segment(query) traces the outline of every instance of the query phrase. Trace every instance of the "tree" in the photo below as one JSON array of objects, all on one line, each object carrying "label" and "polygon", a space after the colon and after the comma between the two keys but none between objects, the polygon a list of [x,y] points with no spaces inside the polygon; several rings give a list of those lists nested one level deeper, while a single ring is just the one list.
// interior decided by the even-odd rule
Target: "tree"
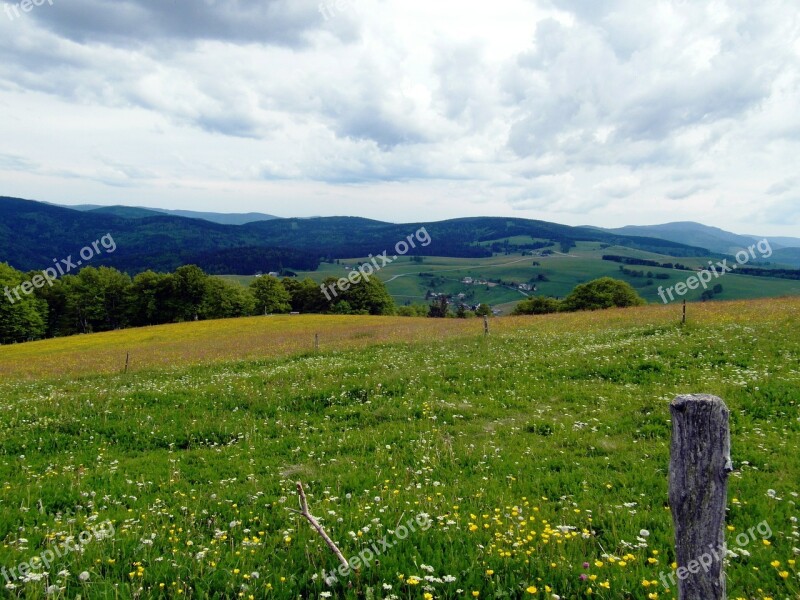
[{"label": "tree", "polygon": [[394,314],[395,308],[394,301],[382,281],[375,277],[367,279],[361,279],[347,289],[339,294],[339,298],[349,303],[354,313],[358,313],[374,315],[389,315]]},{"label": "tree", "polygon": [[66,275],[61,279],[66,295],[66,318],[72,328],[71,333],[89,333],[103,330],[103,326],[106,321],[105,303],[101,281],[97,268],[87,266],[76,275]]},{"label": "tree", "polygon": [[172,277],[172,298],[177,320],[182,321],[194,320],[198,315],[206,292],[208,275],[196,265],[188,265],[177,268]]},{"label": "tree", "polygon": [[206,319],[216,319],[238,317],[250,315],[254,312],[255,302],[250,290],[238,284],[232,283],[218,277],[208,277],[204,297],[199,309],[199,317]]},{"label": "tree", "polygon": [[156,273],[149,270],[135,275],[129,289],[127,304],[129,321],[134,326],[144,326],[170,322],[174,319],[167,313],[166,293],[172,286],[166,282],[172,276]]},{"label": "tree", "polygon": [[426,317],[428,313],[429,307],[424,304],[416,304],[412,305],[407,305],[396,308],[396,313],[398,316],[411,317]]},{"label": "tree", "polygon": [[560,311],[560,302],[554,298],[539,296],[534,296],[520,302],[513,310],[513,315],[536,315],[554,313]]},{"label": "tree", "polygon": [[13,268],[6,263],[0,263],[0,294],[4,294],[0,299],[0,344],[19,342],[40,338],[45,334],[47,318],[47,305],[45,301],[33,294],[20,293],[19,300],[13,292],[14,288],[30,280],[25,274]]},{"label": "tree", "polygon": [[430,305],[428,313],[428,318],[446,318],[449,312],[448,301],[447,296],[441,295]]},{"label": "tree", "polygon": [[101,327],[105,330],[110,330],[128,327],[128,316],[127,303],[131,280],[129,276],[113,268],[102,266],[97,271],[97,276],[103,300],[105,322]]},{"label": "tree", "polygon": [[[304,313],[325,313],[331,310],[332,302],[326,299],[319,285],[309,278],[299,281],[292,279],[284,279],[282,282],[285,288],[291,294],[291,310]],[[329,278],[325,280],[326,284],[337,281],[333,278]],[[337,301],[334,297],[333,302]]]},{"label": "tree", "polygon": [[257,312],[265,314],[273,314],[286,313],[291,310],[291,296],[282,283],[277,278],[269,276],[263,276],[254,279],[250,284],[250,290],[255,300],[255,305]]},{"label": "tree", "polygon": [[492,316],[492,311],[489,305],[485,303],[481,303],[475,312],[476,316]]},{"label": "tree", "polygon": [[605,309],[615,307],[629,307],[647,304],[628,283],[608,277],[604,277],[577,286],[562,303],[562,310],[571,311]]}]

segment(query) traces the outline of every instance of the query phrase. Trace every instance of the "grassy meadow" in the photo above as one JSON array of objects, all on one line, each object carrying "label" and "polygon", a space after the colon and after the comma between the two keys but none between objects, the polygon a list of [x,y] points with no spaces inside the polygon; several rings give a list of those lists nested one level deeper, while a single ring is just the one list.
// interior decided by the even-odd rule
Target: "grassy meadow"
[{"label": "grassy meadow", "polygon": [[[800,599],[800,510],[800,298],[692,304],[687,325],[680,326],[678,305],[583,313],[492,319],[488,338],[480,320],[299,316],[188,323],[0,347],[0,569],[0,595],[11,598],[361,598],[380,599],[532,598],[677,599],[661,582],[674,559],[667,489],[670,426],[668,402],[679,393],[719,394],[730,407],[734,468],[729,484],[727,574],[730,599]],[[296,481],[304,482],[311,509],[348,558],[376,548],[380,555],[336,582],[324,581],[338,561],[318,535],[297,513]],[[73,548],[21,577],[19,565],[67,543]],[[128,373],[123,373],[126,351],[132,355]],[[86,535],[104,525],[104,535]]]},{"label": "grassy meadow", "polygon": [[[709,258],[680,258],[594,242],[580,242],[566,254],[560,253],[555,245],[549,249],[555,252],[548,256],[522,256],[519,252],[479,259],[426,257],[422,263],[411,262],[410,257],[400,257],[377,273],[398,305],[424,303],[427,291],[457,295],[464,292],[468,304],[486,303],[510,313],[514,305],[528,295],[507,285],[466,285],[461,282],[466,276],[478,280],[499,279],[508,283],[536,283],[538,295],[565,297],[578,285],[597,278],[609,276],[629,282],[646,301],[653,303],[663,303],[658,294],[659,285],[667,288],[685,280],[692,272],[652,267],[625,265],[628,269],[664,275],[669,279],[653,279],[650,286],[646,277],[632,277],[621,272],[618,263],[602,260],[602,255],[611,254],[652,260],[662,263],[680,263],[690,268],[707,267]],[[723,291],[714,300],[755,299],[800,294],[800,281],[748,276],[731,273],[711,282],[723,285]],[[318,282],[328,277],[346,277],[346,267],[354,267],[368,259],[357,259],[342,259],[339,264],[323,263],[318,270],[298,272],[300,278],[309,277]],[[699,301],[704,288],[687,292],[685,298],[689,301]],[[253,276],[225,276],[246,285]],[[509,238],[518,243],[537,241],[532,238],[524,239]],[[546,280],[538,281],[541,274]]]}]

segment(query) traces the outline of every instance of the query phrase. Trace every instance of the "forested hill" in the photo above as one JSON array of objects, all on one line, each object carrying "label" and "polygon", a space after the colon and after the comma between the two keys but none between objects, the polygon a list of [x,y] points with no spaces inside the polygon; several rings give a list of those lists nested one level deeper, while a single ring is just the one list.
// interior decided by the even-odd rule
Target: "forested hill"
[{"label": "forested hill", "polygon": [[[577,241],[598,241],[676,256],[700,256],[708,254],[707,250],[660,239],[626,236],[589,228],[578,228],[541,221],[495,217],[464,218],[430,223],[394,224],[354,217],[334,217],[281,219],[237,225],[223,225],[202,220],[163,215],[132,218],[96,211],[84,212],[23,199],[0,197],[0,261],[22,270],[44,269],[56,259],[77,255],[80,249],[107,234],[113,236],[117,250],[92,258],[92,266],[109,265],[133,274],[148,269],[167,271],[185,264],[196,264],[213,273],[251,273],[254,265],[264,265],[260,270],[276,270],[280,268],[314,270],[321,259],[350,258],[387,251],[391,255],[396,244],[424,226],[433,242],[424,247],[419,244],[409,254],[455,257],[480,257],[492,255],[491,242],[502,243],[509,238],[524,236],[557,242],[567,246]],[[525,242],[511,242],[513,249],[525,248]]]}]

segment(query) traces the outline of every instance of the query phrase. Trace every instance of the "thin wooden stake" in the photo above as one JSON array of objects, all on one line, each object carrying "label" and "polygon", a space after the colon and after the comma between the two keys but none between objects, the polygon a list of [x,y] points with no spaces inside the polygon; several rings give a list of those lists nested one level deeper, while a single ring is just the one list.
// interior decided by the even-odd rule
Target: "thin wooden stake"
[{"label": "thin wooden stake", "polygon": [[129,352],[126,352],[126,357],[124,373],[127,374],[128,370],[129,360]]},{"label": "thin wooden stake", "polygon": [[315,335],[314,347],[315,351],[318,351],[319,349],[319,335],[317,332]]},{"label": "thin wooden stake", "polygon": [[682,324],[685,324],[686,322],[687,310],[687,306],[685,298],[683,301],[683,307]]},{"label": "thin wooden stake", "polygon": [[489,331],[489,325],[488,316],[484,314],[484,335],[488,337]]}]

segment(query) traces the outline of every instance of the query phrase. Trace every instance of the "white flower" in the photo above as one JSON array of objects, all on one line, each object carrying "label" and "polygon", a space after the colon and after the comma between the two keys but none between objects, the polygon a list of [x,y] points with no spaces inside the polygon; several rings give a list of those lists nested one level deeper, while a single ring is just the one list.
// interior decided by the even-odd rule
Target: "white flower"
[{"label": "white flower", "polygon": [[640,529],[639,535],[644,538],[645,538],[649,537],[650,533],[648,530],[644,529],[642,529],[641,531]]},{"label": "white flower", "polygon": [[324,592],[320,592],[320,597],[325,598],[329,598],[332,596],[331,592],[323,591]]},{"label": "white flower", "polygon": [[388,590],[387,591],[392,589],[392,585],[387,583],[383,583],[383,586],[382,586],[384,590]]},{"label": "white flower", "polygon": [[257,572],[255,571],[251,573],[250,576],[253,579],[258,579],[260,576],[261,575]]},{"label": "white flower", "polygon": [[89,572],[85,571],[84,571],[79,574],[79,580],[84,581],[84,582],[89,580],[90,576]]}]

